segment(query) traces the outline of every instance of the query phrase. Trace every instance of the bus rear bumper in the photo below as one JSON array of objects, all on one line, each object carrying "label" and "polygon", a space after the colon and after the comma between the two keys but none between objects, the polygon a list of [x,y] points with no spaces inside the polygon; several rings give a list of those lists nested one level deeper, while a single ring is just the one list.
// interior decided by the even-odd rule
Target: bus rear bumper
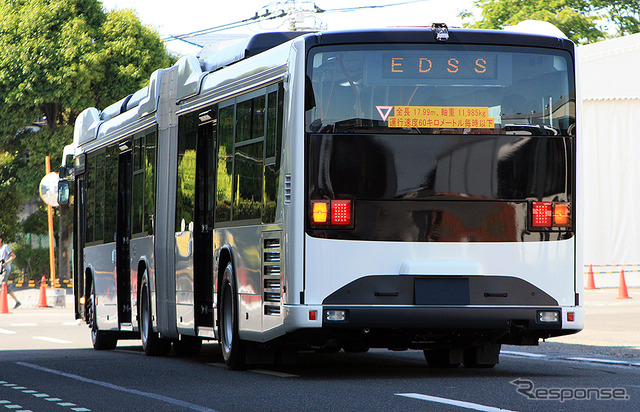
[{"label": "bus rear bumper", "polygon": [[331,305],[317,306],[295,305],[287,307],[288,317],[284,327],[288,333],[319,337],[326,340],[334,339],[359,342],[364,341],[371,347],[396,347],[425,348],[444,345],[465,346],[479,341],[493,343],[524,345],[538,345],[538,340],[576,333],[584,328],[584,307],[539,306],[410,306]]},{"label": "bus rear bumper", "polygon": [[444,329],[507,330],[516,329],[536,331],[547,331],[554,335],[559,335],[577,332],[583,328],[584,316],[584,309],[580,307],[477,307],[473,306],[461,307],[426,306],[395,307],[344,306],[323,306],[322,327],[356,329],[371,328],[410,329]]}]

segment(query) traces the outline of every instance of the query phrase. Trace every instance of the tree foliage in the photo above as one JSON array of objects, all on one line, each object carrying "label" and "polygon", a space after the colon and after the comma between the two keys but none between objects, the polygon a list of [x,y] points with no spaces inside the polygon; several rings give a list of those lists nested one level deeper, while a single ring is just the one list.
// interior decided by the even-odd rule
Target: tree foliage
[{"label": "tree foliage", "polygon": [[[575,42],[581,44],[594,42],[610,36],[604,26],[607,22],[613,25],[618,35],[622,35],[640,32],[640,3],[636,0],[476,0],[474,5],[482,11],[481,20],[470,22],[465,26],[475,28],[499,29],[514,25],[525,20],[540,20],[552,23]],[[471,13],[463,12],[463,17],[470,18]]]},{"label": "tree foliage", "polygon": [[[54,171],[60,163],[62,148],[73,140],[73,123],[79,112],[88,107],[103,108],[145,86],[153,70],[171,65],[171,61],[157,32],[142,25],[134,12],[127,10],[105,13],[99,0],[0,0],[0,109],[0,220],[0,230],[15,233],[17,229],[17,209],[21,202],[37,195],[38,185],[44,174],[44,157],[50,154]],[[44,127],[34,134],[26,127],[37,122]]]}]

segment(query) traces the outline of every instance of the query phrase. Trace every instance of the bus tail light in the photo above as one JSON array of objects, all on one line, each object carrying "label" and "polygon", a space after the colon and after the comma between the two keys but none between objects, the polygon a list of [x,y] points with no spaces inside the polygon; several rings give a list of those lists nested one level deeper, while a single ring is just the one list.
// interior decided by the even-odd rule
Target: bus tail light
[{"label": "bus tail light", "polygon": [[329,212],[330,206],[329,208],[330,203],[327,201],[311,201],[311,220],[312,224],[317,225],[325,225],[329,223]]},{"label": "bus tail light", "polygon": [[571,207],[570,203],[554,202],[533,202],[531,206],[532,221],[532,227],[537,229],[550,228],[569,228],[572,222],[571,215]]},{"label": "bus tail light", "polygon": [[352,204],[351,200],[311,200],[311,224],[314,225],[346,226],[350,226],[352,222]]}]

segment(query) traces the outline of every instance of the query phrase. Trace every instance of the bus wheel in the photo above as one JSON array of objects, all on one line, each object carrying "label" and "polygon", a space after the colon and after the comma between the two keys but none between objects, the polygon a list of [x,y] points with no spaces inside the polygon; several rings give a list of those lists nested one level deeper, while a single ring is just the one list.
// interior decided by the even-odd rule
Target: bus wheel
[{"label": "bus wheel", "polygon": [[140,290],[140,305],[139,309],[140,319],[140,332],[143,349],[146,354],[152,356],[166,356],[170,352],[171,346],[171,341],[167,339],[163,339],[159,337],[158,333],[153,332],[151,313],[150,294],[147,277],[143,276],[142,284]]},{"label": "bus wheel", "polygon": [[225,269],[221,286],[220,292],[219,327],[218,331],[223,358],[228,368],[234,370],[242,369],[245,365],[245,346],[243,341],[239,338],[238,327],[238,319],[237,312],[238,308],[237,295],[235,292],[233,276],[233,267],[231,263],[228,263]]},{"label": "bus wheel", "polygon": [[200,352],[202,345],[202,339],[192,336],[188,336],[184,335],[178,340],[173,342],[175,352],[179,356],[187,357],[190,356],[196,356]]},{"label": "bus wheel", "polygon": [[117,338],[108,332],[99,330],[97,323],[97,317],[95,293],[95,288],[92,282],[91,288],[88,312],[88,322],[91,328],[91,338],[94,349],[99,350],[113,350],[117,345]]},{"label": "bus wheel", "polygon": [[499,355],[501,348],[501,344],[490,344],[485,346],[468,348],[464,349],[464,364],[465,368],[493,368],[499,361]]},{"label": "bus wheel", "polygon": [[462,350],[457,348],[455,349],[446,348],[440,348],[424,350],[424,355],[429,367],[436,368],[456,368],[460,365],[462,358]]}]

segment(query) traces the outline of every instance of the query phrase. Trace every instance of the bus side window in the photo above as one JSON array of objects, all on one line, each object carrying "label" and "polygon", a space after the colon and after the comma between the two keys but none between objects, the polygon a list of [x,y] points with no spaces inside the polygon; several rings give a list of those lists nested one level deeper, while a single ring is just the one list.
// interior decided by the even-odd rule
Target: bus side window
[{"label": "bus side window", "polygon": [[234,129],[234,104],[219,109],[218,126],[218,146],[217,165],[216,194],[215,222],[229,222],[231,218],[232,184],[233,163]]}]

